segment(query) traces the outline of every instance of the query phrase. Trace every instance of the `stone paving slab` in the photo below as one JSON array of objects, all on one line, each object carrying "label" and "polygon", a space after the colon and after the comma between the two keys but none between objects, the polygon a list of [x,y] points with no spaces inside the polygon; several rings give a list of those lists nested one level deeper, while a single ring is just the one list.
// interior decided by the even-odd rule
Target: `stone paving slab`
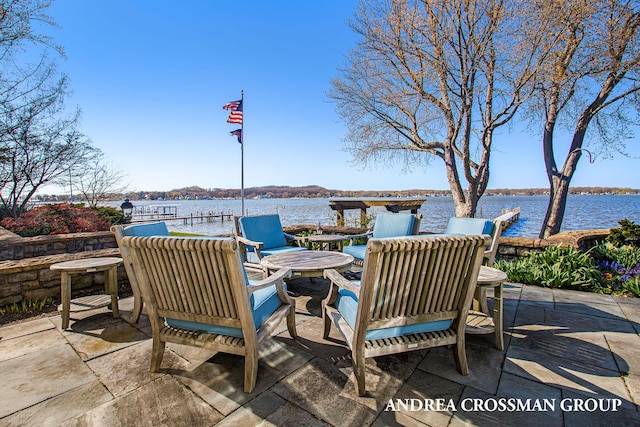
[{"label": "stone paving slab", "polygon": [[[87,361],[87,365],[98,377],[113,396],[120,397],[156,380],[166,373],[151,373],[149,369],[152,344],[150,340],[146,341],[126,347],[119,351],[113,352],[91,360]],[[186,366],[187,362],[170,351],[165,351],[162,366],[167,369],[180,369]]]},{"label": "stone paving slab", "polygon": [[270,392],[266,392],[237,410],[220,423],[216,427],[259,426],[300,426],[317,427],[330,426],[330,425],[316,418],[296,405],[281,398],[274,393]]},{"label": "stone paving slab", "polygon": [[42,331],[27,335],[23,335],[12,339],[0,341],[0,362],[31,353],[58,345],[64,345],[68,343],[60,333],[55,328]]},{"label": "stone paving slab", "polygon": [[[429,373],[422,370],[417,370],[407,380],[392,399],[392,404],[389,411],[383,411],[376,421],[380,424],[384,422],[391,423],[393,413],[393,418],[410,419],[418,425],[428,425],[434,427],[448,427],[454,412],[446,409],[449,401],[458,402],[466,386]],[[426,399],[434,400],[443,399],[442,410],[414,410],[420,407],[416,399],[424,401]],[[404,408],[397,401],[404,402],[413,398],[414,408]]]},{"label": "stone paving slab", "polygon": [[[625,407],[620,407],[615,410],[591,410],[589,404],[596,404],[596,409],[600,404],[602,408],[611,408],[611,402],[605,401],[590,400],[588,403],[584,401],[584,396],[563,390],[562,404],[567,410],[564,411],[564,416],[565,426],[636,426],[640,425],[640,416],[636,410]],[[578,401],[586,406],[587,410],[575,410]]]},{"label": "stone paving slab", "polygon": [[113,400],[113,395],[105,388],[103,384],[96,380],[90,383],[75,388],[34,405],[27,408],[6,418],[0,419],[0,425],[13,426],[58,426],[67,420],[81,415],[99,405]]},{"label": "stone paving slab", "polygon": [[[62,332],[63,334],[83,360],[89,360],[148,339],[149,337],[136,328],[121,319],[115,318],[109,313],[102,313],[74,322],[70,329]],[[58,326],[59,318],[54,323]]]},{"label": "stone paving slab", "polygon": [[450,427],[471,426],[496,427],[511,426],[530,426],[563,427],[562,412],[556,407],[556,411],[509,411],[508,401],[503,401],[505,406],[506,410],[500,410],[498,405],[500,401],[493,395],[485,393],[474,388],[468,387],[463,394],[459,405],[451,420]]},{"label": "stone paving slab", "polygon": [[458,372],[453,355],[453,348],[441,347],[430,349],[428,354],[419,366],[420,369],[442,377],[454,382],[476,388],[494,395],[497,390],[502,370],[501,370],[504,358],[504,353],[494,348],[489,348],[468,343],[466,349],[469,371],[468,375],[462,375]]},{"label": "stone paving slab", "polygon": [[640,375],[640,337],[636,334],[626,334],[618,332],[604,332],[607,343],[616,361],[619,371],[623,374],[631,373],[636,375]]},{"label": "stone paving slab", "polygon": [[40,318],[37,319],[6,326],[0,327],[0,343],[7,340],[51,329],[55,329],[55,326],[49,318]]},{"label": "stone paving slab", "polygon": [[193,393],[183,386],[173,377],[167,375],[150,383],[146,384],[134,392],[101,405],[60,425],[65,426],[101,426],[105,427],[136,426],[175,426],[182,425],[194,427],[211,426],[221,421],[224,417],[204,402],[196,397]]},{"label": "stone paving slab", "polygon": [[566,390],[572,391],[588,397],[615,398],[622,399],[625,407],[632,409],[634,405],[622,377],[619,372],[605,369],[589,364],[582,363],[582,361],[555,357],[542,352],[533,352],[529,350],[511,346],[508,352],[504,367],[504,371],[521,377]]},{"label": "stone paving slab", "polygon": [[0,362],[0,377],[2,381],[2,387],[0,387],[0,418],[39,403],[73,389],[92,382],[97,379],[93,373],[82,361],[70,345],[64,344],[38,350],[31,353]]}]

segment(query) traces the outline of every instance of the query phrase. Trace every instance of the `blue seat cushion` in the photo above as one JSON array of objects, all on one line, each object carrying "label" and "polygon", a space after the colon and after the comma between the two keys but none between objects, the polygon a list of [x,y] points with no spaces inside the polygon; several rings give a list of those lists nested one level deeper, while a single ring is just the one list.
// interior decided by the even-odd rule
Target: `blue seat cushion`
[{"label": "blue seat cushion", "polygon": [[[283,253],[288,252],[302,251],[306,251],[307,249],[302,247],[288,246],[281,247],[265,249],[267,250],[263,249],[260,252],[263,257],[265,256]],[[258,264],[259,261],[254,251],[249,252],[248,250],[247,255],[247,261],[249,262]]]},{"label": "blue seat cushion", "polygon": [[[266,320],[283,304],[279,297],[278,297],[275,284],[266,288],[261,289],[253,293],[250,298],[250,302],[253,314],[255,328],[258,329],[262,324]],[[168,325],[175,328],[237,337],[241,338],[243,337],[241,328],[236,328],[175,319],[166,318],[165,321]]]},{"label": "blue seat cushion", "polygon": [[[243,236],[248,239],[257,242],[262,242],[264,245],[264,249],[282,247],[287,245],[286,239],[282,227],[280,220],[278,215],[263,215],[265,216],[243,217],[239,219],[239,225]],[[248,250],[253,250],[253,248],[248,248]]]},{"label": "blue seat cushion", "polygon": [[445,234],[472,235],[480,235],[482,234],[491,235],[494,225],[492,221],[483,219],[473,218],[460,218],[454,217],[449,220],[445,233]]},{"label": "blue seat cushion", "polygon": [[125,236],[140,236],[144,237],[157,236],[169,236],[170,234],[165,223],[163,222],[153,222],[155,223],[150,223],[135,225],[131,225],[124,228],[123,231]]},{"label": "blue seat cushion", "polygon": [[366,245],[352,245],[350,246],[344,246],[343,249],[343,253],[353,256],[356,259],[360,260],[364,260],[365,259],[366,249]]},{"label": "blue seat cushion", "polygon": [[374,238],[400,237],[412,235],[416,218],[413,214],[392,214],[382,213],[377,215],[372,233]]},{"label": "blue seat cushion", "polygon": [[[365,336],[367,340],[383,339],[412,334],[445,330],[449,328],[452,324],[452,319],[414,324],[403,326],[377,329],[367,331]],[[348,324],[353,328],[355,324],[358,305],[358,300],[356,295],[352,292],[344,289],[340,289],[336,303],[336,307]],[[353,283],[359,285],[358,281]]]}]

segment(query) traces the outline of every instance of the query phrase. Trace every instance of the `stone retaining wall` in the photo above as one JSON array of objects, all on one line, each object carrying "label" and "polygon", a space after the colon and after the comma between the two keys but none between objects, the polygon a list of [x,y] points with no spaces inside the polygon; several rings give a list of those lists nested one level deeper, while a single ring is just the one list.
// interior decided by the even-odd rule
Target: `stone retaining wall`
[{"label": "stone retaining wall", "polygon": [[559,233],[547,239],[505,237],[501,237],[499,242],[498,255],[499,258],[512,259],[523,256],[533,251],[539,251],[549,246],[571,246],[582,251],[587,250],[605,239],[610,234],[610,229],[599,229],[597,230],[588,230],[565,232]]},{"label": "stone retaining wall", "polygon": [[15,235],[12,237],[4,235],[0,242],[0,261],[11,260],[17,260],[51,255],[64,254],[70,254],[82,252],[113,248],[117,248],[115,237],[110,231],[104,231],[102,232],[93,232],[40,236],[25,238]]},{"label": "stone retaining wall", "polygon": [[[53,271],[48,268],[53,264],[59,262],[81,259],[114,256],[120,256],[119,249],[113,248],[69,254],[50,255],[19,260],[5,261],[0,261],[0,306],[38,298],[52,297],[56,300],[60,298],[61,277],[59,271]],[[95,293],[104,292],[105,276],[104,272],[97,273],[74,274],[72,280],[72,298],[77,296],[78,292]],[[128,279],[124,268],[121,264],[118,268],[118,276],[119,286],[129,286]]]},{"label": "stone retaining wall", "polygon": [[[112,256],[121,256],[114,235],[110,231],[43,236],[24,238],[3,230],[0,240],[0,306],[6,305],[32,299],[50,297],[60,299],[60,272],[51,271],[49,267],[54,263],[79,259]],[[104,272],[73,275],[72,297],[84,292],[97,293],[104,289]],[[118,270],[119,286],[130,286],[124,268],[120,266]]]}]

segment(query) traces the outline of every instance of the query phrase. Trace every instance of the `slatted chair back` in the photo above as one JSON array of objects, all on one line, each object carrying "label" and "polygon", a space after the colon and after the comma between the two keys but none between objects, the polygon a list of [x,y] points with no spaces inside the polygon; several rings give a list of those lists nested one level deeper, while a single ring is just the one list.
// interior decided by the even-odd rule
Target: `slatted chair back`
[{"label": "slatted chair back", "polygon": [[422,237],[412,238],[382,239],[371,239],[368,243],[362,277],[358,311],[354,336],[356,342],[364,342],[367,330],[403,326],[449,319],[453,320],[460,319],[462,313],[466,314],[471,302],[483,252],[489,241],[486,236],[472,236]]},{"label": "slatted chair back", "polygon": [[161,221],[151,223],[128,225],[129,226],[119,225],[115,225],[110,228],[115,236],[116,242],[120,250],[124,265],[134,297],[134,305],[131,320],[132,323],[137,323],[140,317],[143,302],[140,290],[133,270],[131,257],[127,248],[123,247],[122,240],[125,236],[168,236],[170,234],[165,223]]},{"label": "slatted chair back", "polygon": [[228,353],[240,355],[245,357],[244,392],[251,393],[256,386],[258,363],[258,343],[267,338],[275,331],[282,320],[287,319],[287,328],[292,338],[297,336],[295,325],[295,302],[288,297],[283,281],[292,276],[290,270],[282,269],[260,281],[249,283],[241,259],[237,242],[233,239],[156,237],[124,237],[121,244],[129,251],[135,276],[147,306],[153,334],[153,345],[150,370],[157,373],[161,364],[166,342],[202,347]]},{"label": "slatted chair back", "polygon": [[122,244],[129,249],[143,297],[146,300],[151,322],[160,322],[165,318],[197,322],[243,329],[244,333],[256,335],[246,286],[247,282],[235,241],[231,239],[194,239],[125,237]]},{"label": "slatted chair back", "polygon": [[367,244],[365,260],[360,283],[351,282],[334,270],[326,270],[324,276],[331,281],[331,288],[323,303],[324,339],[329,338],[331,323],[335,325],[345,338],[351,349],[356,389],[359,395],[365,395],[365,359],[378,356],[439,346],[454,345],[454,356],[459,372],[465,376],[468,372],[465,348],[465,327],[467,315],[471,304],[484,251],[490,241],[489,235],[471,235],[467,236],[418,236],[377,239],[370,239]]}]

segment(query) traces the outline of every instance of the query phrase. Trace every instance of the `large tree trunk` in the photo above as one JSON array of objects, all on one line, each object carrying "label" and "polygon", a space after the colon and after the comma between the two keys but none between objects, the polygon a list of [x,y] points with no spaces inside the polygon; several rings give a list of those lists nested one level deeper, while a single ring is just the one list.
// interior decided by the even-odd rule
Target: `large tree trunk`
[{"label": "large tree trunk", "polygon": [[[552,235],[559,233],[563,221],[568,193],[569,193],[569,184],[571,177],[553,177],[550,189],[549,201],[546,213],[541,229],[539,237],[542,238],[547,238]],[[572,171],[571,176],[574,175]]]},{"label": "large tree trunk", "polygon": [[565,162],[562,169],[558,170],[556,164],[553,149],[553,129],[555,126],[555,121],[548,121],[543,134],[543,152],[547,174],[550,185],[550,192],[548,208],[543,222],[539,236],[541,238],[547,238],[559,232],[563,221],[570,184],[583,150],[582,146],[588,125],[593,115],[592,110],[588,109],[583,113],[574,133]]}]

